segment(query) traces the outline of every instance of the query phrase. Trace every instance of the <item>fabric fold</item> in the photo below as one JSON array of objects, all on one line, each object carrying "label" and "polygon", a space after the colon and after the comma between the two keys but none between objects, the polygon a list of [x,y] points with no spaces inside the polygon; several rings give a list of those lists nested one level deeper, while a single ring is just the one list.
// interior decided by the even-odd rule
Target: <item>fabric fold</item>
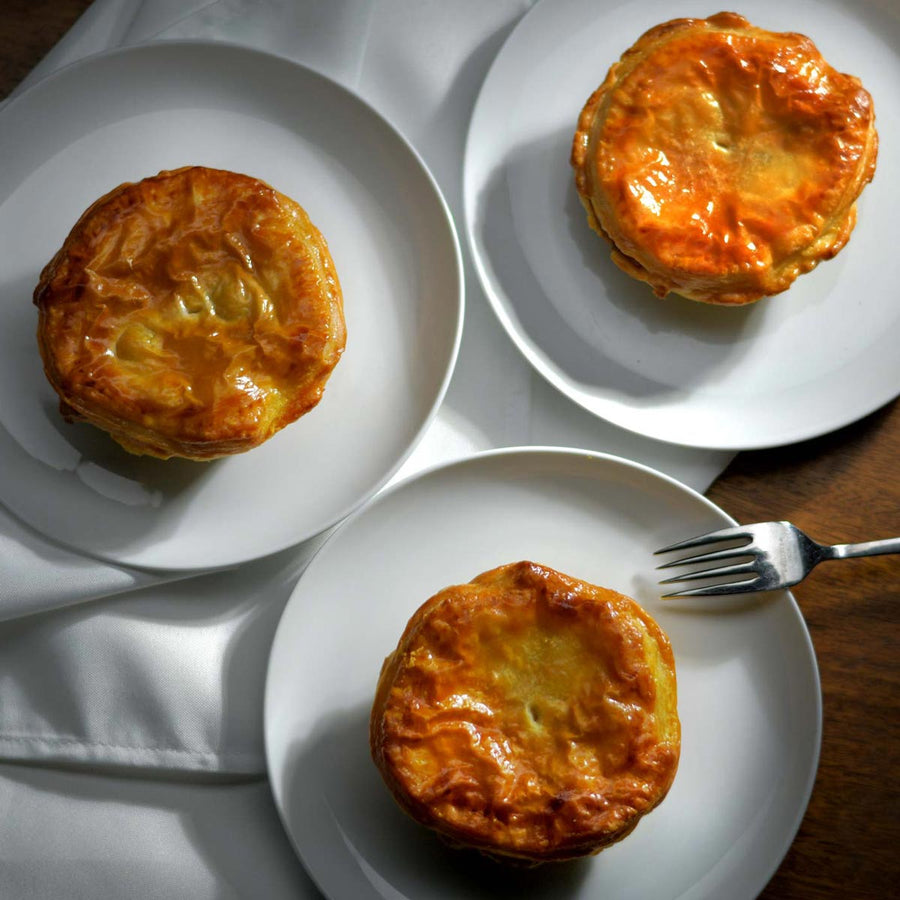
[{"label": "fabric fold", "polygon": [[[0,758],[57,764],[127,766],[173,772],[262,774],[262,703],[269,646],[282,609],[305,564],[323,537],[278,555],[228,571],[209,574],[145,572],[84,557],[49,541],[0,508]],[[153,40],[192,39],[227,41],[277,53],[313,68],[357,91],[411,141],[437,179],[460,231],[463,227],[462,162],[469,117],[494,55],[531,2],[515,0],[491,3],[429,0],[409,6],[371,0],[293,3],[288,0],[143,0],[98,0],[21,87],[91,52]],[[704,490],[732,455],[672,447],[599,422],[542,382],[512,345],[491,312],[462,239],[467,284],[465,330],[457,368],[438,416],[394,481],[423,468],[480,450],[527,444],[575,446],[627,455]]]},{"label": "fabric fold", "polygon": [[322,538],[238,569],[136,591],[120,598],[74,605],[69,608],[5,623],[0,629],[0,758],[58,763],[125,766],[166,770],[213,771],[262,775],[265,771],[262,718],[262,703],[268,650],[283,608],[303,567],[321,543]]},{"label": "fabric fold", "polygon": [[116,565],[81,555],[46,539],[20,521],[0,503],[0,559],[3,565],[0,580],[0,622],[83,602],[112,596],[158,583],[189,577],[191,573],[154,573]]}]

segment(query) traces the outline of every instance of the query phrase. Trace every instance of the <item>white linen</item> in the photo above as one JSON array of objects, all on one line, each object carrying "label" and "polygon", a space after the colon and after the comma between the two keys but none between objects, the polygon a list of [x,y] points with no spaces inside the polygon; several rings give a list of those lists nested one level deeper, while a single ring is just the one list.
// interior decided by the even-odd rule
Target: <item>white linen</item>
[{"label": "white linen", "polygon": [[263,773],[262,700],[266,659],[280,614],[301,569],[319,542],[309,542],[302,551],[292,550],[231,571],[136,591],[113,600],[75,605],[50,613],[7,622],[0,627],[0,758],[11,759],[95,763],[165,769],[212,770],[233,773]]},{"label": "white linen", "polygon": [[[0,765],[0,897],[318,896],[300,871],[278,826],[264,781],[245,787],[188,784],[178,779],[264,772],[261,719],[264,673],[272,634],[292,585],[320,540],[229,572],[173,580],[85,558],[53,545],[0,509],[0,759],[100,767],[172,778],[171,783]],[[531,3],[514,0],[423,0],[413,3],[367,0],[300,2],[252,0],[96,0],[83,18],[26,80],[26,84],[91,52],[152,39],[205,38],[248,44],[302,61],[356,90],[408,137],[432,169],[459,224],[462,220],[461,186],[462,156],[469,116],[483,77],[506,36]],[[544,383],[519,355],[488,308],[462,240],[467,281],[465,330],[457,369],[436,421],[397,477],[480,449],[527,444],[578,446],[630,456],[705,491],[732,454],[675,447],[639,437],[595,419]]]},{"label": "white linen", "polygon": [[94,598],[113,595],[158,582],[162,576],[133,569],[105,564],[83,556],[46,540],[0,504],[0,622]]},{"label": "white linen", "polygon": [[294,854],[273,805],[267,781],[260,779],[223,784],[196,783],[139,779],[120,774],[94,774],[9,764],[0,766],[0,896],[5,900],[224,900],[321,900],[321,895]]},{"label": "white linen", "polygon": [[[432,169],[458,222],[461,218],[461,161],[469,113],[486,70],[503,39],[530,2],[507,2],[490,4],[423,2],[412,5],[366,0],[295,3],[278,0],[158,0],[99,1],[22,84],[21,88],[90,52],[156,38],[198,38],[230,40],[281,53],[313,67],[357,90],[407,135]],[[682,448],[641,438],[593,418],[547,386],[519,356],[488,309],[466,254],[467,305],[465,334],[457,369],[436,428],[453,446],[449,453],[433,439],[428,444],[436,452],[425,458],[419,452],[417,467],[460,455],[460,450],[531,444],[579,446],[621,454],[664,470],[703,491],[728,461],[730,454]],[[0,507],[0,557],[11,561],[0,584],[0,620],[86,599],[94,599],[165,580],[163,576],[89,560],[47,542]]]},{"label": "white linen", "polygon": [[[6,562],[0,584],[0,621],[90,600],[86,608],[15,623],[0,631],[2,689],[0,707],[0,751],[11,758],[60,759],[173,766],[179,757],[185,766],[262,771],[259,749],[247,750],[247,735],[259,723],[223,688],[226,649],[244,640],[242,602],[247,596],[283,603],[290,589],[278,567],[257,564],[231,576],[205,576],[166,586],[162,576],[86,559],[54,545],[4,512],[0,516],[0,549]],[[301,4],[239,0],[185,4],[162,0],[140,3],[97,2],[71,38],[82,50],[92,46],[89,39],[133,43],[149,38],[222,38],[281,52],[313,66],[357,90],[406,134],[431,168],[459,222],[461,218],[461,163],[468,117],[488,65],[527,3],[421,2],[412,5],[360,0]],[[616,453],[647,462],[703,490],[730,457],[726,454],[673,447],[635,436],[593,418],[546,385],[519,356],[490,311],[466,256],[467,312],[459,364],[437,421],[399,475],[478,449],[525,444],[581,446]],[[257,640],[255,657],[248,657],[246,695],[260,696],[267,647]],[[66,691],[34,691],[34,675],[54,671]],[[296,579],[309,546],[288,563]],[[112,602],[98,600],[136,588],[142,592]],[[185,608],[189,606],[199,626],[185,627]],[[66,59],[64,40],[57,62]],[[203,647],[191,639],[203,633]]]}]

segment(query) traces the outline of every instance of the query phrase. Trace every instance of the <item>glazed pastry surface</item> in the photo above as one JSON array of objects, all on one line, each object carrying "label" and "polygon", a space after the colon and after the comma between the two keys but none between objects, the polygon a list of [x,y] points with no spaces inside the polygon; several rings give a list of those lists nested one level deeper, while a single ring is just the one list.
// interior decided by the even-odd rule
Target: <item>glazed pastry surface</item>
[{"label": "glazed pastry surface", "polygon": [[856,199],[875,173],[877,137],[872,99],[856,77],[839,73],[825,61],[809,37],[793,33],[776,33],[755,27],[736,13],[721,13],[706,19],[676,19],[649,30],[617,61],[581,111],[572,147],[576,186],[592,227],[611,242],[613,260],[627,273],[650,284],[660,297],[671,291],[698,301],[727,305],[746,304],[787,289],[796,278],[837,253],[847,242],[856,220]]},{"label": "glazed pastry surface", "polygon": [[408,813],[452,842],[498,856],[534,863],[593,854],[630,833],[640,818],[662,801],[674,778],[680,751],[674,660],[669,641],[651,617],[632,599],[528,561],[487,571],[468,584],[449,587],[428,600],[412,617],[394,653],[384,663],[372,711],[370,734],[372,756],[396,799]]},{"label": "glazed pastry surface", "polygon": [[341,287],[325,240],[299,205],[263,182],[242,174],[200,167],[187,167],[117,187],[94,203],[81,217],[56,255],[45,268],[33,296],[39,311],[38,342],[48,379],[60,397],[65,417],[86,420],[105,430],[130,453],[208,459],[252,449],[315,406],[346,344]]}]

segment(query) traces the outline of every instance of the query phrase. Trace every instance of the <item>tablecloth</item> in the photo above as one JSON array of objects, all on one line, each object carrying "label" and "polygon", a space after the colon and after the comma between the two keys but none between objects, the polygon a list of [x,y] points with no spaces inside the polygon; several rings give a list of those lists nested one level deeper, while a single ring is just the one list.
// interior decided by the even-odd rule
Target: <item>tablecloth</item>
[{"label": "tablecloth", "polygon": [[[142,572],[86,558],[51,544],[0,506],[0,814],[0,897],[316,897],[317,893],[290,849],[268,793],[262,740],[262,699],[268,650],[281,610],[309,558],[325,536],[233,571],[188,577]],[[462,159],[467,122],[481,82],[503,41],[532,3],[511,0],[398,3],[386,0],[174,2],[170,0],[98,0],[17,91],[95,51],[154,40],[197,38],[246,44],[300,61],[349,86],[382,113],[412,142],[434,174],[460,228]],[[492,315],[464,247],[467,286],[464,336],[454,377],[436,419],[394,481],[434,463],[488,448],[529,444],[585,447],[637,459],[704,490],[730,459],[730,454],[676,447],[629,434],[589,415],[551,388],[528,367]]]}]

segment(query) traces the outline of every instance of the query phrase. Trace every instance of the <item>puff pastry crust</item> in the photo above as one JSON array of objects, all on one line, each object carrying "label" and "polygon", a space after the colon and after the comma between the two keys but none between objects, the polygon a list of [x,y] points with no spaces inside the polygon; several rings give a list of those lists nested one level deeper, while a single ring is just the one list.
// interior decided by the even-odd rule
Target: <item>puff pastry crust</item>
[{"label": "puff pastry crust", "polygon": [[344,348],[346,335],[340,284],[325,240],[298,204],[252,176],[202,167],[186,167],[115,188],[88,208],[42,273],[33,297],[38,309],[38,342],[47,378],[60,397],[62,414],[69,420],[85,420],[101,428],[132,454],[205,460],[250,450],[316,406]]},{"label": "puff pastry crust", "polygon": [[740,15],[724,12],[705,19],[679,18],[650,29],[616,62],[580,113],[571,153],[577,190],[591,226],[611,243],[614,263],[634,277],[649,283],[660,297],[671,291],[693,300],[722,305],[741,305],[786,290],[797,277],[835,255],[847,242],[856,221],[856,198],[874,175],[878,143],[872,99],[856,77],[837,72],[826,62],[810,39],[797,33],[776,33],[755,27]]},{"label": "puff pastry crust", "polygon": [[590,855],[630,834],[642,817],[662,801],[674,780],[680,751],[674,659],[670,644],[658,625],[633,599],[593,585],[525,560],[486,572],[467,584],[449,587],[429,599],[411,618],[397,647],[383,665],[370,718],[370,742],[373,759],[398,803],[414,818],[450,841],[500,858],[535,863]]}]

